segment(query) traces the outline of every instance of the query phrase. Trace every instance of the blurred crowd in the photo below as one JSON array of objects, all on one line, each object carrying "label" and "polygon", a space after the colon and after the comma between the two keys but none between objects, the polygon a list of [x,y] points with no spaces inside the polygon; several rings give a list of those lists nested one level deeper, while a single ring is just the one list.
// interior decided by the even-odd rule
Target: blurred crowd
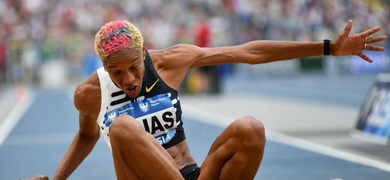
[{"label": "blurred crowd", "polygon": [[[212,46],[233,45],[256,39],[315,41],[320,41],[325,38],[333,38],[343,29],[349,19],[354,21],[353,32],[357,32],[373,26],[382,25],[382,31],[378,34],[390,36],[390,0],[167,0],[161,1],[145,0],[5,0],[0,0],[0,84],[12,83],[24,81],[39,84],[41,68],[46,64],[53,61],[62,63],[66,70],[66,76],[71,80],[83,79],[101,65],[94,52],[94,35],[103,24],[111,20],[126,19],[135,24],[143,32],[146,48],[163,48],[176,43],[190,43],[205,47]],[[380,45],[390,47],[389,42]]]}]

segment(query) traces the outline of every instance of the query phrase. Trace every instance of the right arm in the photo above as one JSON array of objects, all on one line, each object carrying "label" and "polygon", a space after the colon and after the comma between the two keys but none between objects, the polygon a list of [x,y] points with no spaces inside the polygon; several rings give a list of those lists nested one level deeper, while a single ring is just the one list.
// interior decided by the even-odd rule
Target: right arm
[{"label": "right arm", "polygon": [[[97,75],[95,73],[87,81],[76,88],[74,100],[76,108],[79,110],[79,130],[76,134],[71,144],[59,166],[53,178],[54,180],[58,180],[67,179],[75,170],[92,150],[94,147],[100,136],[100,132],[98,124],[96,123],[97,113],[99,113],[100,103],[96,103],[96,102],[96,98],[100,98],[100,89],[92,82],[96,82]],[[95,103],[87,103],[89,102],[95,102]]]},{"label": "right arm", "polygon": [[80,113],[80,130],[76,134],[68,150],[58,168],[53,178],[54,180],[67,179],[81,163],[90,152],[91,152],[99,138],[99,130],[96,122],[89,117],[84,115]]}]

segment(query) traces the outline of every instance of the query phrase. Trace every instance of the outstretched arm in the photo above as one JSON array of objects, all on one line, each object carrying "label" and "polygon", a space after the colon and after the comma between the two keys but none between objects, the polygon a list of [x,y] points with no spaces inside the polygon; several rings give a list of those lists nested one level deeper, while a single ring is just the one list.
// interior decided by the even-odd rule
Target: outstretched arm
[{"label": "outstretched arm", "polygon": [[[316,56],[324,55],[324,42],[309,42],[285,41],[255,40],[241,45],[233,46],[206,48],[202,48],[190,45],[176,45],[164,51],[163,59],[167,59],[162,67],[166,68],[172,66],[172,69],[183,68],[184,67],[190,68],[213,65],[222,64],[239,63],[258,64],[277,61]],[[388,37],[384,36],[369,37],[380,30],[379,26],[371,28],[363,32],[350,35],[352,27],[352,21],[349,21],[343,32],[335,39],[330,42],[330,55],[337,56],[341,56],[356,55],[369,62],[373,61],[361,51],[364,49],[376,51],[383,51],[384,47],[376,46],[372,43],[383,41]]]},{"label": "outstretched arm", "polygon": [[[159,73],[167,84],[174,88],[178,88],[188,70],[192,68],[214,65],[223,64],[243,63],[252,64],[259,64],[284,60],[324,55],[324,42],[275,41],[265,40],[255,40],[240,45],[232,46],[205,48],[201,48],[197,46],[185,44],[175,45],[167,49],[161,50],[150,50],[149,52]],[[334,40],[331,41],[329,45],[330,55],[337,56],[345,56],[356,55],[369,62],[374,61],[363,53],[363,49],[375,51],[383,51],[385,48],[372,44],[374,43],[386,40],[386,36],[369,37],[373,34],[379,31],[380,27],[374,27],[360,33],[350,35],[352,27],[352,21],[349,21],[343,32]]]},{"label": "outstretched arm", "polygon": [[[257,64],[299,58],[324,55],[324,50],[325,42],[307,42],[285,41],[252,41],[241,45],[221,50],[222,51],[226,50],[226,53],[220,53],[228,57],[230,54],[231,62],[240,62],[252,64]],[[387,37],[385,36],[369,37],[380,30],[379,26],[371,28],[361,33],[350,35],[352,27],[352,22],[351,19],[343,31],[336,39],[330,42],[330,55],[337,56],[343,56],[356,55],[369,62],[374,61],[363,53],[363,49],[375,51],[384,51],[383,47],[373,45],[373,43],[384,41]]]},{"label": "outstretched arm", "polygon": [[[255,41],[242,45],[243,48],[259,55],[253,55],[253,58],[246,58],[251,59],[248,63],[254,64],[299,58],[323,55],[326,44],[323,42],[304,42],[282,41]],[[350,34],[352,27],[352,21],[350,20],[348,24],[335,40],[330,41],[329,47],[330,51],[330,55],[337,56],[343,56],[356,55],[368,62],[373,62],[373,60],[364,54],[363,50],[380,51],[384,51],[383,47],[374,45],[374,43],[386,40],[387,36],[369,37],[382,29],[379,26],[371,28],[363,32],[351,35]],[[254,50],[259,49],[259,52]]]}]

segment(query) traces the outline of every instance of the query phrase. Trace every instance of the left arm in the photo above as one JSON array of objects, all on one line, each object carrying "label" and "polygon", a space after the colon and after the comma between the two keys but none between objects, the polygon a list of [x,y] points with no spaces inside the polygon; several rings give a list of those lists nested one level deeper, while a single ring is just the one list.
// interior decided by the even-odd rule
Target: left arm
[{"label": "left arm", "polygon": [[[201,50],[191,67],[191,68],[211,65],[231,63],[239,63],[258,64],[291,59],[308,57],[324,55],[324,42],[308,42],[286,41],[275,41],[257,40],[236,46],[213,48],[206,48]],[[380,27],[378,26],[357,34],[349,35],[352,28],[352,21],[349,21],[343,32],[334,40],[331,41],[330,46],[330,54],[334,56],[340,56],[357,55],[368,62],[372,62],[374,61],[363,53],[363,49],[375,51],[384,51],[383,47],[373,45],[372,43],[383,41],[387,38],[386,36],[370,37],[369,36],[379,31]]]},{"label": "left arm", "polygon": [[[315,56],[319,56],[324,54],[324,42],[308,42],[286,41],[255,40],[240,45],[232,46],[206,48],[202,48],[191,45],[176,45],[164,50],[162,67],[169,68],[175,69],[179,68],[191,68],[214,65],[221,64],[241,63],[258,64],[291,59]],[[356,55],[369,62],[373,61],[363,53],[363,49],[375,51],[384,51],[383,47],[373,45],[373,43],[383,41],[387,38],[386,36],[370,37],[369,36],[379,31],[380,27],[379,26],[371,28],[363,32],[351,35],[350,34],[352,27],[352,21],[349,22],[343,31],[336,39],[330,42],[330,54],[334,56],[341,56]]]},{"label": "left arm", "polygon": [[[308,42],[286,41],[277,41],[258,40],[238,45],[232,46],[205,48],[201,48],[197,46],[184,44],[175,45],[167,49],[161,50],[149,51],[151,55],[158,72],[169,85],[174,88],[178,88],[185,75],[189,69],[199,67],[222,64],[243,63],[258,64],[307,57],[323,55],[324,51],[324,42]],[[356,55],[369,62],[373,61],[363,53],[362,49],[377,51],[384,51],[383,47],[373,45],[372,43],[383,41],[387,38],[386,36],[370,37],[369,36],[379,31],[380,27],[375,27],[358,34],[349,35],[352,28],[352,21],[349,21],[343,32],[334,40],[330,42],[330,54],[334,56],[341,56]]]}]

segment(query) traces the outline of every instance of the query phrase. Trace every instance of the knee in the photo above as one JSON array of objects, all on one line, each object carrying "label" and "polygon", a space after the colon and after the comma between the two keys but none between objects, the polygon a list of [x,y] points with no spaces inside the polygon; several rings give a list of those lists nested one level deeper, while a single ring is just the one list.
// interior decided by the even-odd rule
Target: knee
[{"label": "knee", "polygon": [[111,142],[112,143],[119,142],[125,138],[126,138],[128,142],[132,142],[131,140],[129,141],[129,138],[135,138],[136,133],[137,134],[141,134],[142,133],[139,133],[144,131],[140,124],[132,117],[127,115],[122,115],[118,117],[117,117],[109,127],[109,134]]},{"label": "knee", "polygon": [[237,120],[236,131],[240,141],[243,148],[250,149],[252,150],[255,149],[263,150],[265,146],[266,141],[265,130],[264,126],[261,121],[251,116],[246,116],[242,118]]}]

